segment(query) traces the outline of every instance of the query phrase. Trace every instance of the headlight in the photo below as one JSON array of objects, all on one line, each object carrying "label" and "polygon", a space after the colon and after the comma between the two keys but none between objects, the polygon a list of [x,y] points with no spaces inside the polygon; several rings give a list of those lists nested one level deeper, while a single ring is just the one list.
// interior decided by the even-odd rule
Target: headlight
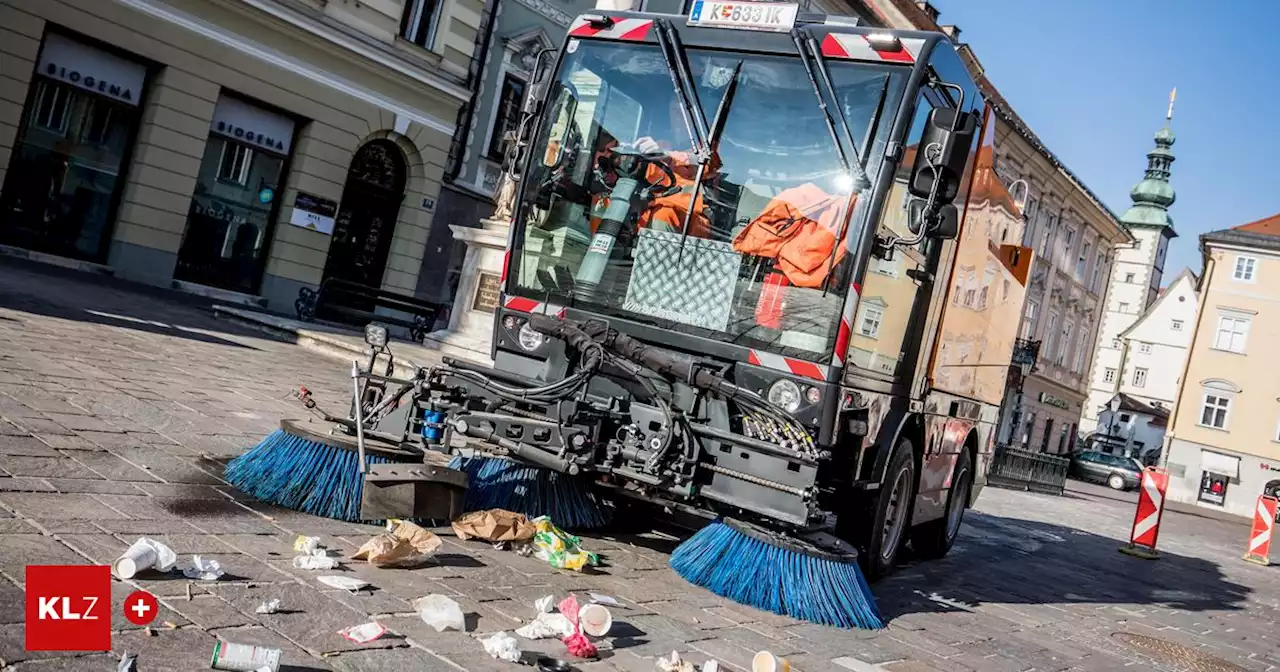
[{"label": "headlight", "polygon": [[386,328],[380,325],[374,324],[370,324],[366,326],[364,334],[366,343],[371,346],[377,348],[382,347],[386,345],[388,336]]},{"label": "headlight", "polygon": [[520,347],[527,352],[533,352],[543,345],[545,341],[544,335],[532,329],[527,321],[519,329],[517,334]]},{"label": "headlight", "polygon": [[776,381],[769,389],[767,395],[768,401],[780,407],[790,413],[795,411],[799,408],[801,401],[801,391],[797,384],[789,380],[784,379]]}]

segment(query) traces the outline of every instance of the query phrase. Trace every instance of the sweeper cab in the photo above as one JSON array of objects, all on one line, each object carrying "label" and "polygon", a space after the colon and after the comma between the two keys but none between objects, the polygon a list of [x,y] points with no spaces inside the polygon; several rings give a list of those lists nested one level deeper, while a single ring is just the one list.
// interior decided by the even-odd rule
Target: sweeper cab
[{"label": "sweeper cab", "polygon": [[342,425],[369,446],[447,455],[473,450],[582,480],[621,509],[651,505],[666,520],[727,517],[765,537],[817,552],[856,548],[869,577],[888,573],[907,542],[919,556],[942,556],[952,547],[963,515],[985,481],[1032,254],[1021,246],[1020,208],[994,174],[992,114],[953,44],[942,34],[863,28],[851,20],[803,13],[794,4],[699,1],[687,16],[604,12],[577,17],[561,47],[540,57],[507,171],[517,187],[500,303],[495,312],[491,366],[449,358],[373,400],[357,383],[358,421]]}]

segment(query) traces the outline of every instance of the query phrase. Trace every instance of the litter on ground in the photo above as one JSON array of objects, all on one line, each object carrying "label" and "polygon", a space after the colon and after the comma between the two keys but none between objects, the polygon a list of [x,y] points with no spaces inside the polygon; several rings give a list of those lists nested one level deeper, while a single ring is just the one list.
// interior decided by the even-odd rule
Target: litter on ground
[{"label": "litter on ground", "polygon": [[370,564],[382,568],[407,568],[419,566],[428,562],[433,554],[441,547],[443,541],[433,533],[408,521],[388,521],[388,532],[377,535],[366,541],[350,559],[357,560],[365,560]]},{"label": "litter on ground", "polygon": [[521,652],[517,641],[505,632],[498,632],[491,636],[481,640],[484,650],[492,657],[512,663],[518,663],[521,658]]},{"label": "litter on ground", "polygon": [[527,542],[535,537],[536,529],[532,522],[524,515],[501,509],[490,509],[466,514],[452,522],[452,527],[459,540],[479,539],[493,543],[504,542]]},{"label": "litter on ground", "polygon": [[261,604],[255,609],[255,613],[260,614],[275,614],[279,612],[281,605],[281,600],[278,598],[274,598]]},{"label": "litter on ground", "polygon": [[445,596],[437,594],[431,594],[416,600],[413,605],[425,623],[439,632],[450,630],[464,631],[466,627],[465,622],[465,616],[457,602]]},{"label": "litter on ground", "polygon": [[351,627],[341,630],[338,634],[351,641],[362,644],[377,640],[386,633],[386,628],[382,624],[375,622],[370,622],[360,625]]},{"label": "litter on ground", "polygon": [[318,581],[334,588],[355,592],[368,586],[369,582],[353,577],[333,575],[326,575],[316,577]]},{"label": "litter on ground", "polygon": [[598,565],[599,559],[597,555],[581,548],[581,541],[578,537],[571,535],[555,526],[549,518],[544,516],[533,520],[536,532],[533,542],[535,549],[535,556],[556,568],[580,571],[585,567]]},{"label": "litter on ground", "polygon": [[198,555],[193,555],[191,566],[184,568],[183,573],[187,578],[204,581],[215,581],[220,579],[225,573],[218,562],[212,559],[205,559]]}]

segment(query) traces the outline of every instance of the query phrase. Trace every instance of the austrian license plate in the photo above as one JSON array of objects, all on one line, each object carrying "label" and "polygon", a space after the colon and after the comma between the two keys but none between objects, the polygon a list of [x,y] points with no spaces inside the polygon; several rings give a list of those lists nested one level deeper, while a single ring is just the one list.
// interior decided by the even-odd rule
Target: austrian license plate
[{"label": "austrian license plate", "polygon": [[691,26],[726,28],[779,32],[788,32],[794,27],[798,11],[798,5],[782,3],[720,1],[714,0],[696,0],[690,12],[687,23]]}]

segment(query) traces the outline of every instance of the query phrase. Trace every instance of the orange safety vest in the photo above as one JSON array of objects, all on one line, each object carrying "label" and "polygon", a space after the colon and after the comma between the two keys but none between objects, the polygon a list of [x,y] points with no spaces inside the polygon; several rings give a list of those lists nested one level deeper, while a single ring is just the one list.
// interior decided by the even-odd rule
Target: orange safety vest
[{"label": "orange safety vest", "polygon": [[[638,228],[648,227],[655,221],[665,225],[675,232],[681,232],[687,212],[697,170],[688,152],[670,151],[667,158],[680,190],[672,195],[655,198],[650,202],[646,210],[639,215]],[[700,192],[694,203],[694,215],[690,223],[689,235],[705,238],[710,236],[711,224],[705,213],[706,205]],[[654,184],[667,184],[669,179],[664,171],[654,165],[647,165],[645,179]],[[609,201],[607,195],[599,195],[593,203],[592,212],[602,211]],[[719,169],[719,158],[714,156],[707,168],[712,174]],[[592,215],[590,225],[593,236],[600,223],[600,218]]]},{"label": "orange safety vest", "polygon": [[838,195],[830,195],[811,182],[782,191],[774,197],[760,214],[736,236],[733,245],[736,252],[775,259],[775,267],[785,275],[792,285],[810,288],[821,287],[829,269],[840,262],[846,254],[844,238],[835,239],[841,227],[845,197]]}]

